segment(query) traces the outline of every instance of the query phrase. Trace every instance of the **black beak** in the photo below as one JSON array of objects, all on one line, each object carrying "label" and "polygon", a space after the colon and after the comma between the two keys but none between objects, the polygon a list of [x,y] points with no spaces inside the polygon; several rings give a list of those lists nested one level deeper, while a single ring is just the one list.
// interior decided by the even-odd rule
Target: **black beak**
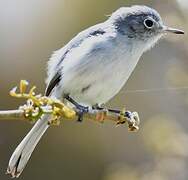
[{"label": "black beak", "polygon": [[176,34],[185,34],[183,30],[181,30],[169,27],[165,26],[164,25],[163,30],[164,32],[168,32]]}]

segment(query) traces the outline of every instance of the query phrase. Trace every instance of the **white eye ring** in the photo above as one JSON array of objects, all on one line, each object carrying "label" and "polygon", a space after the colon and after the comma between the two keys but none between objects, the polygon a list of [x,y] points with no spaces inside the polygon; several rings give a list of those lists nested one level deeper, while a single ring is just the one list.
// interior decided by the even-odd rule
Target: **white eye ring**
[{"label": "white eye ring", "polygon": [[152,29],[154,26],[154,20],[150,19],[145,19],[144,22],[144,26],[149,29]]}]

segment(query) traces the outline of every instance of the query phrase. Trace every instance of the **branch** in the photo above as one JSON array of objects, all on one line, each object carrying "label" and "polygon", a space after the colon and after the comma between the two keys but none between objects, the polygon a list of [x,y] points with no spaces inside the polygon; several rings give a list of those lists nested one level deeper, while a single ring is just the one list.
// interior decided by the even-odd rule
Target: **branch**
[{"label": "branch", "polygon": [[[28,85],[27,81],[21,80],[19,89],[20,91],[19,93],[15,92],[17,91],[17,87],[13,88],[10,92],[10,95],[14,97],[27,99],[26,104],[23,104],[25,105],[19,107],[19,109],[15,110],[10,110],[0,111],[0,120],[22,120],[30,122],[35,122],[39,119],[45,114],[49,114],[51,115],[51,119],[49,120],[49,124],[52,125],[59,125],[61,119],[66,120],[73,120],[78,118],[78,110],[75,108],[71,108],[62,103],[61,101],[44,96],[39,95],[35,95],[34,91],[36,87],[35,86],[30,89],[29,93],[26,93],[26,89]],[[140,120],[137,112],[132,112],[123,110],[118,112],[121,112],[119,113],[109,112],[105,110],[89,110],[89,112],[83,114],[83,118],[86,120],[92,120],[97,121],[102,123],[107,120],[109,120],[114,121],[117,125],[122,124],[127,124],[130,131],[137,131],[139,128]]]},{"label": "branch", "polygon": [[[118,124],[122,124],[127,123],[130,131],[136,131],[140,128],[138,127],[139,123],[138,114],[135,112],[131,113],[133,117],[133,119],[129,118],[125,120],[120,120],[120,116],[116,115],[118,114],[111,113],[107,113],[107,116],[103,115],[104,111],[98,110],[93,110],[89,112],[84,114],[84,120],[93,120],[102,123],[107,120],[114,121],[118,126]],[[0,111],[0,120],[20,120],[28,122],[30,122],[30,120],[26,116],[24,110],[19,109],[17,110],[10,110]],[[77,118],[77,116],[74,116],[76,117],[70,119],[68,118],[62,119],[65,120],[73,120]],[[104,116],[102,118],[98,117],[100,116]]]},{"label": "branch", "polygon": [[24,114],[24,111],[22,110],[3,110],[5,111],[0,111],[0,120],[27,120],[27,119]]}]

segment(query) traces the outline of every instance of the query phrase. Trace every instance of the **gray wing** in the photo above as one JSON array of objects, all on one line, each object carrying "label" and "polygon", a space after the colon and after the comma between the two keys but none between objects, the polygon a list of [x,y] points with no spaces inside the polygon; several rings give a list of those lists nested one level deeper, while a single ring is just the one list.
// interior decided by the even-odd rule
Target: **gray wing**
[{"label": "gray wing", "polygon": [[[55,87],[58,85],[62,78],[61,68],[64,68],[60,66],[62,62],[66,57],[69,53],[71,51],[75,48],[79,46],[85,39],[95,36],[104,35],[102,34],[106,33],[104,26],[102,29],[102,23],[97,25],[96,25],[85,30],[80,33],[69,42],[63,49],[63,53],[62,53],[60,58],[58,61],[53,59],[53,57],[50,61],[48,65],[48,71],[52,71],[54,72],[53,77],[52,75],[49,81],[48,79],[48,84],[45,93],[45,95],[48,96],[50,95],[54,88]],[[52,70],[50,66],[53,66],[53,70]],[[55,62],[55,67],[54,65]]]}]

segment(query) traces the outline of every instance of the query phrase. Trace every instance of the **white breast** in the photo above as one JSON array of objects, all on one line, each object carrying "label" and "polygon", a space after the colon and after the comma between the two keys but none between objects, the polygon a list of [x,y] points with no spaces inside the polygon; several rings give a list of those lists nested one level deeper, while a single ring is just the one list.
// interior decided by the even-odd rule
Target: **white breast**
[{"label": "white breast", "polygon": [[75,50],[70,55],[66,60],[63,65],[63,74],[62,85],[63,93],[69,93],[72,98],[78,102],[85,105],[92,105],[104,103],[108,101],[117,94],[126,82],[134,69],[142,53],[137,51],[136,53],[132,51],[132,47],[130,45],[126,45],[125,42],[109,39],[106,41],[104,41],[104,36],[103,39],[99,40],[95,44],[92,40],[91,43],[87,42],[83,43],[80,47]]}]

